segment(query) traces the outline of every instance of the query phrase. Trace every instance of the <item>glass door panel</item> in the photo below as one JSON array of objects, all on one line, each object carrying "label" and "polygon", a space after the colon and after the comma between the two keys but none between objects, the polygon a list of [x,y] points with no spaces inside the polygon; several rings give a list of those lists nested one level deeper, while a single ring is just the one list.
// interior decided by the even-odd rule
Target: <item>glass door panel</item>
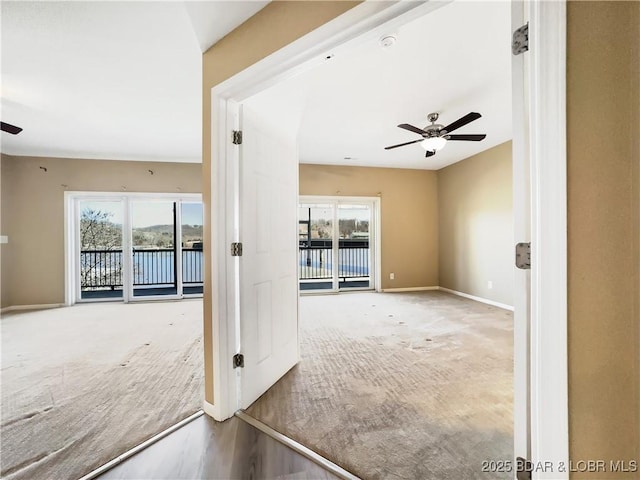
[{"label": "glass door panel", "polygon": [[334,273],[333,250],[334,226],[334,209],[332,204],[299,204],[299,274],[300,290],[334,290]]},{"label": "glass door panel", "polygon": [[124,203],[120,200],[87,200],[78,200],[79,222],[79,275],[80,299],[84,300],[99,299],[123,299],[123,229]]},{"label": "glass door panel", "polygon": [[142,201],[131,201],[132,270],[132,287],[134,297],[164,296],[176,296],[178,292],[176,241],[176,203],[172,201]]},{"label": "glass door panel", "polygon": [[338,245],[338,269],[339,289],[362,288],[371,288],[371,283],[370,267],[371,263],[370,235],[371,215],[371,207],[367,205],[356,205],[338,204],[338,213],[339,236]]},{"label": "glass door panel", "polygon": [[183,202],[181,205],[181,231],[182,237],[181,241],[182,253],[182,279],[183,295],[203,294],[203,206],[201,202]]}]

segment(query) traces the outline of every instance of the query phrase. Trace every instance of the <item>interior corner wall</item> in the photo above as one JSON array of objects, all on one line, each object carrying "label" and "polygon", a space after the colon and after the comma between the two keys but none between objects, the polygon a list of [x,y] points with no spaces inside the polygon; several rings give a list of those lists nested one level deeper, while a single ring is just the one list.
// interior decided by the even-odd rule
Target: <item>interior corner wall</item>
[{"label": "interior corner wall", "polygon": [[[379,197],[381,209],[381,261],[382,289],[425,287],[438,286],[438,240],[437,175],[435,171],[406,169],[358,167],[301,164],[299,175],[299,195],[344,196],[360,196]],[[394,273],[394,280],[390,280],[390,273]]]},{"label": "interior corner wall", "polygon": [[202,164],[128,161],[95,160],[10,156],[2,155],[1,164],[2,235],[8,236],[8,243],[1,246],[2,262],[2,307],[26,305],[60,304],[65,302],[64,229],[64,191],[71,191],[189,193],[200,193],[202,189]]},{"label": "interior corner wall", "polygon": [[[10,279],[9,271],[12,267],[11,255],[9,255],[8,244],[0,244],[0,308],[4,307],[9,305],[10,299],[9,291]],[[6,236],[9,228],[9,215],[9,203],[3,194],[9,189],[9,183],[3,175],[3,171],[2,166],[4,162],[5,155],[3,153],[0,157],[0,235]]]},{"label": "interior corner wall", "polygon": [[[568,284],[569,425],[570,457],[573,461],[594,459],[640,461],[640,286],[639,188],[640,154],[639,88],[640,78],[640,2],[570,1],[567,6],[567,106]],[[638,472],[619,473],[609,472],[574,472],[572,478],[605,479],[610,478],[638,478]],[[599,135],[604,125],[607,134]]]},{"label": "interior corner wall", "polygon": [[[360,3],[360,1],[294,1],[281,1],[277,0],[269,3],[261,10],[206,51],[203,56],[203,95],[203,154],[204,252],[205,258],[212,259],[211,228],[212,209],[211,180],[211,89],[220,83],[349,10]],[[213,315],[212,304],[213,298],[211,265],[207,265],[204,271],[204,329],[205,401],[213,405]]]},{"label": "interior corner wall", "polygon": [[514,278],[513,251],[513,217],[512,142],[507,142],[442,169],[438,170],[439,254],[440,286],[508,305],[513,305],[513,282]]}]

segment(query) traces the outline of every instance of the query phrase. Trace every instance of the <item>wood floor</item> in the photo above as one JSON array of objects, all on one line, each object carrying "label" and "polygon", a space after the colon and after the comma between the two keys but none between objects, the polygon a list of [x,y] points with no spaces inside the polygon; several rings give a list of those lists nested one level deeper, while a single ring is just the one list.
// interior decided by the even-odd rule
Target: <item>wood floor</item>
[{"label": "wood floor", "polygon": [[326,480],[339,478],[238,418],[234,417],[222,423],[216,422],[207,416],[203,415],[100,476],[99,480],[116,479],[153,479],[157,480],[172,479],[217,479],[232,480],[237,479]]}]

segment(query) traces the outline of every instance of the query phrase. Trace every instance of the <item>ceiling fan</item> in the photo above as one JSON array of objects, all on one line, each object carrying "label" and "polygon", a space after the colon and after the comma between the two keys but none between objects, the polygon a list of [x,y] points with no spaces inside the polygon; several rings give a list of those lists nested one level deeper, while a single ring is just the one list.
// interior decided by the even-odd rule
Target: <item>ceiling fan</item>
[{"label": "ceiling fan", "polygon": [[427,117],[431,124],[422,129],[409,124],[400,124],[398,127],[421,135],[422,138],[413,141],[385,147],[385,150],[388,150],[420,142],[422,147],[426,149],[426,157],[432,156],[446,145],[447,141],[482,141],[487,136],[484,134],[462,134],[450,135],[451,132],[482,117],[480,113],[475,112],[471,112],[466,115],[446,126],[434,123],[439,119],[439,113],[430,113]]},{"label": "ceiling fan", "polygon": [[0,130],[11,134],[16,135],[22,131],[23,129],[14,125],[3,122],[0,122]]}]

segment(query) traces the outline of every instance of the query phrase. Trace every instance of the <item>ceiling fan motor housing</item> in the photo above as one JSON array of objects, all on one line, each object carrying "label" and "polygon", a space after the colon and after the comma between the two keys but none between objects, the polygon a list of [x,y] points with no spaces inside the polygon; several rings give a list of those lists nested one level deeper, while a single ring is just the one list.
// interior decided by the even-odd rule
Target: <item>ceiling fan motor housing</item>
[{"label": "ceiling fan motor housing", "polygon": [[439,136],[440,131],[443,127],[443,125],[437,124],[434,123],[425,127],[423,130],[426,132],[426,135],[423,134],[423,137],[428,138],[435,137]]},{"label": "ceiling fan motor housing", "polygon": [[427,135],[422,134],[424,138],[430,138],[439,136],[439,132],[444,126],[439,124],[434,123],[439,119],[439,113],[435,112],[433,113],[429,113],[427,117],[428,121],[432,123],[423,128]]}]

